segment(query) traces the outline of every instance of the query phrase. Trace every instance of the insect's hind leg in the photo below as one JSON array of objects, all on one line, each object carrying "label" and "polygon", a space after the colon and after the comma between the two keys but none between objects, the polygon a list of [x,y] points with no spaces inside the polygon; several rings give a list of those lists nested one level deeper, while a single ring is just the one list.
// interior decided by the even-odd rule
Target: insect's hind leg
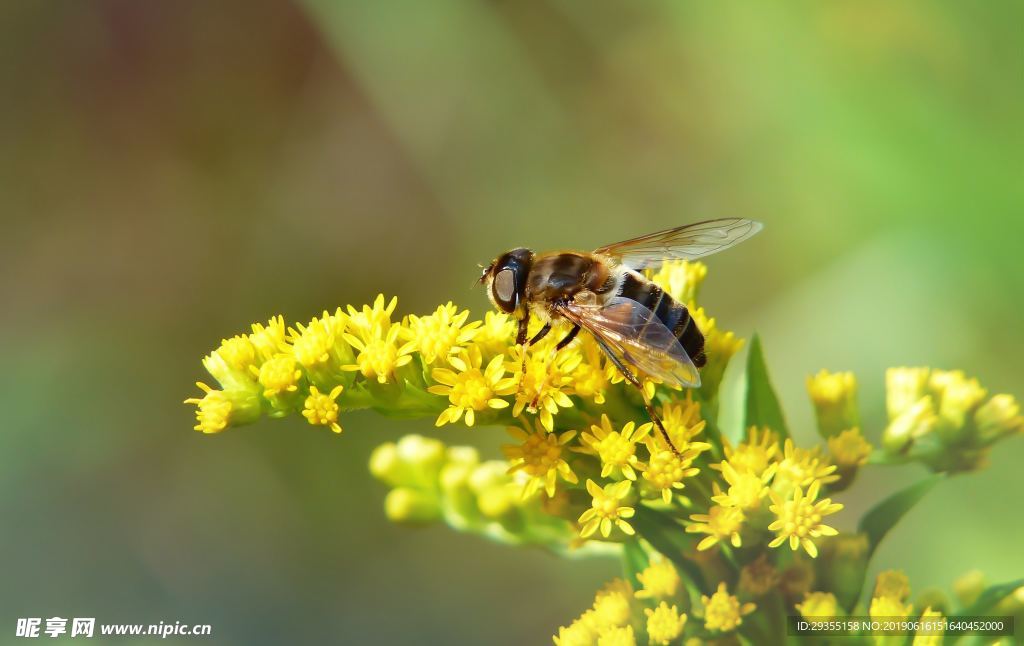
[{"label": "insect's hind leg", "polygon": [[625,380],[638,389],[641,395],[646,410],[651,420],[658,429],[668,446],[677,457],[681,457],[680,453],[672,441],[667,432],[661,419],[648,399],[639,378],[612,353],[602,340],[597,339],[606,355],[613,363],[623,376]]}]

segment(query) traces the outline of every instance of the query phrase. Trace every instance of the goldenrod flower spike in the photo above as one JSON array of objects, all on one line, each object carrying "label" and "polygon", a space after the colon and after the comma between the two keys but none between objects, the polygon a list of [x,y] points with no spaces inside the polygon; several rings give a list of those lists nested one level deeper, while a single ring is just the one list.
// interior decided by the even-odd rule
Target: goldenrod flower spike
[{"label": "goldenrod flower spike", "polygon": [[[371,473],[389,486],[383,503],[388,518],[403,524],[438,522],[510,545],[538,545],[560,554],[623,553],[638,589],[616,579],[596,594],[592,607],[555,634],[555,645],[687,644],[700,639],[730,639],[750,612],[777,613],[783,607],[809,618],[837,617],[859,595],[870,549],[868,533],[840,534],[825,522],[844,506],[832,500],[866,464],[917,461],[940,473],[978,469],[994,442],[1024,430],[1020,404],[1010,394],[991,395],[978,381],[957,370],[894,368],[886,373],[888,422],[877,453],[861,432],[856,411],[856,380],[851,373],[818,372],[806,382],[827,447],[799,446],[768,428],[752,427],[735,447],[719,434],[717,382],[741,342],[692,301],[706,270],[700,263],[671,263],[653,275],[663,288],[687,305],[704,336],[708,363],[702,370],[703,388],[681,392],[643,380],[643,398],[659,412],[676,453],[647,420],[643,401],[586,333],[556,353],[557,332],[525,350],[515,344],[517,322],[505,313],[491,312],[480,322],[450,302],[423,316],[397,316],[397,299],[378,295],[370,305],[340,307],[289,328],[281,315],[251,326],[251,332],[223,339],[202,361],[217,385],[198,384],[202,394],[185,400],[196,408],[196,430],[211,434],[267,416],[301,415],[311,424],[341,432],[340,411],[369,408],[397,416],[430,418],[437,425],[512,425],[503,460],[483,460],[474,447],[447,446],[439,440],[414,435],[378,446],[369,459]],[[944,595],[919,596],[916,610],[909,603],[910,585],[901,571],[880,573],[868,608],[873,617],[940,616],[929,608],[946,607]],[[963,606],[969,606],[987,587],[980,574],[956,585]],[[993,611],[1012,615],[1024,602],[1024,588]],[[693,580],[675,565],[680,557],[696,564],[704,576]],[[748,638],[782,617],[765,617],[752,626]],[[646,567],[636,573],[637,549],[652,556]],[[918,633],[916,645],[936,643],[937,635]],[[771,550],[785,544],[796,553],[790,556]],[[735,596],[725,586],[738,573]],[[763,609],[742,601],[764,599]],[[699,591],[704,605],[689,606]],[[681,608],[704,623],[688,621]],[[698,536],[692,544],[679,531]],[[657,554],[673,544],[673,553]]]},{"label": "goldenrod flower spike", "polygon": [[592,507],[584,512],[577,521],[581,524],[580,535],[585,538],[591,536],[599,529],[602,536],[609,537],[613,526],[617,527],[626,534],[631,535],[636,532],[626,520],[635,514],[634,508],[622,505],[623,500],[628,496],[632,482],[627,480],[601,487],[592,480],[587,479],[586,487],[592,498]]}]

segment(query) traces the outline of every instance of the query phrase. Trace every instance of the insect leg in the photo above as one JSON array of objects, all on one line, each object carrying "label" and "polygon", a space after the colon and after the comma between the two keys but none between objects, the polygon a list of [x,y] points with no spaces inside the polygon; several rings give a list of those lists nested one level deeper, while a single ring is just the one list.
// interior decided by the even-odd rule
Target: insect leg
[{"label": "insect leg", "polygon": [[595,337],[595,338],[604,351],[605,355],[610,359],[626,380],[640,391],[646,411],[651,419],[674,454],[678,457],[680,453],[670,438],[666,430],[660,417],[655,410],[644,392],[643,385],[638,377],[626,366],[620,361],[602,339]]},{"label": "insect leg", "polygon": [[534,337],[530,339],[528,345],[532,345],[538,342],[544,338],[551,330],[552,326],[549,320],[538,332]]},{"label": "insect leg", "polygon": [[560,350],[566,346],[573,341],[580,331],[580,326],[575,324],[568,334],[556,345],[555,351]]},{"label": "insect leg", "polygon": [[[548,365],[552,362],[559,351],[573,341],[580,331],[580,326],[574,324],[572,329],[558,343],[553,349],[547,361]],[[544,380],[538,389],[530,405],[531,412],[536,409],[540,396],[547,384],[550,377],[550,371],[547,371]],[[545,328],[550,328],[550,322]]]}]

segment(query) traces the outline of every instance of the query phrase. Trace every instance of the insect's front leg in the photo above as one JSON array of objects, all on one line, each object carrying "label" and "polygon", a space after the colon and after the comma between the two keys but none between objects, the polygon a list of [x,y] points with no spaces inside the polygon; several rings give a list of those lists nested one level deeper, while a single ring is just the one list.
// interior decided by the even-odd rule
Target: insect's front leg
[{"label": "insect's front leg", "polygon": [[[531,411],[536,410],[541,394],[547,385],[551,375],[551,371],[550,367],[558,352],[572,342],[579,333],[581,328],[578,324],[573,324],[572,328],[556,345],[552,350],[546,364],[545,378],[537,390],[529,407]],[[545,327],[550,328],[550,323]]]}]

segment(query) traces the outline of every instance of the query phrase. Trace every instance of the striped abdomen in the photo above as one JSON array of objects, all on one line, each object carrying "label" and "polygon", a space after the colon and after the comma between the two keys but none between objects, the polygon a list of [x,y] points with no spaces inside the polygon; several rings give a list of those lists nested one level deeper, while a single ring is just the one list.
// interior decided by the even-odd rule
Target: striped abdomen
[{"label": "striped abdomen", "polygon": [[704,337],[686,307],[674,299],[655,283],[631,271],[625,271],[623,275],[622,283],[619,292],[621,296],[634,300],[650,309],[655,315],[676,337],[696,367],[703,367],[707,361],[704,349]]}]

